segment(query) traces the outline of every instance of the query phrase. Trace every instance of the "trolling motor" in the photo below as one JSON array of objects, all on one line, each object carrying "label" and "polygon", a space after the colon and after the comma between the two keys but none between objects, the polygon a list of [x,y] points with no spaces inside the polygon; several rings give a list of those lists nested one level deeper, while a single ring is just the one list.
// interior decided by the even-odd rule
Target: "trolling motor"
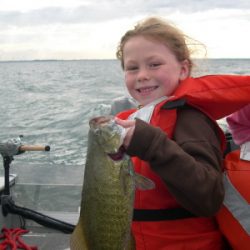
[{"label": "trolling motor", "polygon": [[2,212],[5,217],[8,213],[20,215],[24,218],[30,219],[36,222],[41,225],[55,229],[61,231],[65,233],[72,233],[75,226],[71,224],[58,220],[35,211],[24,207],[16,206],[10,194],[9,170],[11,162],[14,160],[14,155],[18,155],[23,153],[26,151],[50,151],[50,146],[30,145],[23,145],[21,141],[22,136],[15,139],[11,139],[5,142],[0,143],[0,153],[3,157],[4,173],[4,179],[5,181],[3,194],[1,197]]}]

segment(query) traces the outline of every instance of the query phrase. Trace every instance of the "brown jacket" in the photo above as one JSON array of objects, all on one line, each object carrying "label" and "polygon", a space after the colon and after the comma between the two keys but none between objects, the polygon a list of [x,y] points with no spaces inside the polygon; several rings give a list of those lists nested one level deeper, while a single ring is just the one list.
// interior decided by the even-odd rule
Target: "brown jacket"
[{"label": "brown jacket", "polygon": [[133,137],[127,151],[130,156],[137,156],[141,159],[149,162],[151,167],[165,182],[169,190],[182,206],[198,216],[212,216],[217,212],[222,204],[224,196],[224,189],[222,181],[222,173],[221,168],[223,155],[220,148],[220,140],[217,133],[217,129],[213,122],[205,115],[199,111],[190,107],[178,111],[176,125],[173,138],[168,138],[164,132],[159,128],[154,127],[136,118],[136,125]]}]

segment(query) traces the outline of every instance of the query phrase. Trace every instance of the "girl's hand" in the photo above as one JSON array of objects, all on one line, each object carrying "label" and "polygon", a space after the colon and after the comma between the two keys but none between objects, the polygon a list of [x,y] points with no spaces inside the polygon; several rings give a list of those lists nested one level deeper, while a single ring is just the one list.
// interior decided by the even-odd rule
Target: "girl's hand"
[{"label": "girl's hand", "polygon": [[125,148],[126,149],[127,149],[130,143],[134,132],[135,126],[135,120],[123,120],[116,117],[115,118],[115,122],[119,125],[125,128],[127,132],[126,133],[124,140],[123,145]]}]

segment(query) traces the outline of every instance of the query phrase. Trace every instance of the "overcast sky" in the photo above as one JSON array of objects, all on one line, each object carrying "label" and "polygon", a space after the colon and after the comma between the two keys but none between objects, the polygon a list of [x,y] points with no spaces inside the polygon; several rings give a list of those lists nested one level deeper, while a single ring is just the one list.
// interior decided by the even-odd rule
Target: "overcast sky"
[{"label": "overcast sky", "polygon": [[60,59],[115,59],[115,52],[119,40],[126,30],[131,28],[142,18],[155,15],[163,17],[171,21],[181,29],[186,34],[198,40],[206,45],[209,58],[250,58],[250,0],[132,0],[0,0],[0,60]]}]

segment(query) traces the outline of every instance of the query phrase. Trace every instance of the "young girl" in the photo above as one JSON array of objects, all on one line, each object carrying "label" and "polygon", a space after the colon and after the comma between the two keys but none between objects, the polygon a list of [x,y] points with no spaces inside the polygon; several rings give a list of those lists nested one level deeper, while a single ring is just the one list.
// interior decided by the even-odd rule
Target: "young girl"
[{"label": "young girl", "polygon": [[190,53],[183,34],[176,28],[158,18],[149,18],[140,23],[126,33],[122,38],[118,47],[117,56],[120,61],[125,74],[125,82],[129,93],[140,105],[140,109],[118,114],[115,122],[128,129],[124,142],[124,146],[128,155],[133,156],[136,171],[154,181],[156,189],[144,191],[136,190],[134,217],[132,228],[136,243],[136,249],[159,250],[170,250],[193,249],[212,250],[225,249],[223,238],[215,221],[214,216],[221,206],[224,195],[224,189],[222,181],[222,154],[219,130],[215,122],[202,112],[192,107],[179,102],[170,103],[171,98],[176,92],[181,81],[186,79],[190,76],[193,63],[190,58]]}]

